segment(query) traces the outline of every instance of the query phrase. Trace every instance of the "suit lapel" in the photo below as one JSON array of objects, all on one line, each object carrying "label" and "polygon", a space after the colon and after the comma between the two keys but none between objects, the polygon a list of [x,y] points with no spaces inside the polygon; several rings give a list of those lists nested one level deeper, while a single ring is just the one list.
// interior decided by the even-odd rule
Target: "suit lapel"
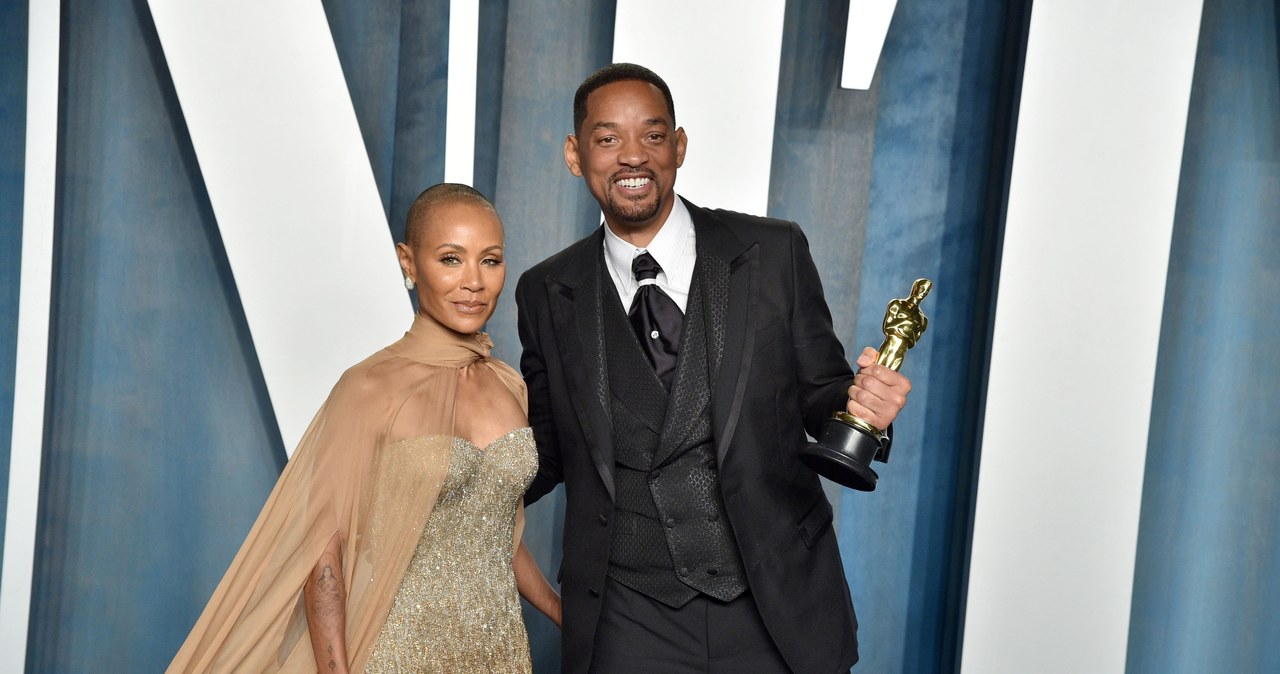
[{"label": "suit lapel", "polygon": [[718,463],[723,466],[727,449],[731,443],[740,413],[754,349],[753,307],[756,303],[758,276],[758,243],[745,244],[729,227],[713,214],[686,201],[695,226],[699,260],[703,275],[708,338],[707,342],[708,358],[711,365],[712,390],[711,394],[712,426]]},{"label": "suit lapel", "polygon": [[689,295],[682,334],[679,358],[658,447],[651,462],[655,466],[661,466],[684,447],[690,433],[703,414],[709,402],[709,388],[711,384],[711,360],[707,351],[708,333],[705,317],[701,273],[702,263],[700,259],[695,268],[694,279]]},{"label": "suit lapel", "polygon": [[601,278],[603,234],[601,227],[565,266],[566,272],[558,279],[547,277],[547,292],[556,333],[565,337],[561,348],[565,379],[569,388],[569,394],[595,466],[612,500],[615,496],[614,467],[607,373],[605,359]]},{"label": "suit lapel", "polygon": [[[702,282],[707,358],[710,373],[712,426],[717,458],[722,467],[740,415],[754,344],[753,308],[758,290],[758,244],[745,244],[718,217],[685,200],[696,229],[699,274]],[[603,260],[603,228],[598,229],[564,266],[565,272],[558,278],[547,278],[547,291],[556,333],[567,337],[561,347],[569,391],[594,464],[612,500],[615,496],[610,395],[605,359],[602,276]],[[677,443],[684,435],[664,428],[673,440]]]}]

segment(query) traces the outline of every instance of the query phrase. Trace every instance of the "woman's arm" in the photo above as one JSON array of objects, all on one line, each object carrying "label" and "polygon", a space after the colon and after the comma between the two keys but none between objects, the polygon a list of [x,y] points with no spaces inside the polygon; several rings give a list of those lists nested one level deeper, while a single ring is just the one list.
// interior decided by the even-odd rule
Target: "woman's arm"
[{"label": "woman's arm", "polygon": [[339,534],[335,533],[303,587],[308,628],[318,671],[334,674],[348,674],[345,638],[345,592],[342,562],[342,542]]},{"label": "woman's arm", "polygon": [[536,563],[524,542],[520,541],[513,559],[514,574],[519,593],[533,606],[553,621],[558,628],[561,624],[562,608],[560,595],[550,584]]}]

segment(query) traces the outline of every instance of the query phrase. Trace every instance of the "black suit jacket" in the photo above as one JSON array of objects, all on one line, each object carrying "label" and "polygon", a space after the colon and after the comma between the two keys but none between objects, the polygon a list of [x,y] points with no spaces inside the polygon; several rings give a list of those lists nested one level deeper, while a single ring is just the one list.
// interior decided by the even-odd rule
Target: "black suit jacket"
[{"label": "black suit jacket", "polygon": [[[796,224],[724,211],[704,210],[686,202],[695,226],[699,270],[727,287],[723,335],[723,358],[712,393],[712,421],[723,499],[746,570],[749,586],[769,633],[792,670],[803,673],[845,671],[857,660],[856,621],[832,526],[832,510],[816,474],[799,463],[798,453],[832,411],[843,409],[853,376],[836,335],[806,240]],[[566,496],[561,582],[564,607],[563,670],[584,673],[589,666],[609,557],[614,490],[609,404],[600,320],[601,300],[617,290],[603,276],[603,227],[523,274],[517,287],[522,369],[529,388],[529,416],[538,445],[540,468],[525,500],[531,504],[563,480]]]}]

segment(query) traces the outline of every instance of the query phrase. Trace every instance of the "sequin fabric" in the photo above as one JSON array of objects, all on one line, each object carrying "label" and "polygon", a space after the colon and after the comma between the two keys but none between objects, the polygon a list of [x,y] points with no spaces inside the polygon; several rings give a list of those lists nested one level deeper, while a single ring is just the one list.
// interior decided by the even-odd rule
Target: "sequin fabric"
[{"label": "sequin fabric", "polygon": [[454,439],[447,476],[365,670],[368,674],[420,672],[531,672],[529,647],[512,569],[513,535],[518,502],[537,471],[537,456],[531,429],[521,427],[481,449],[464,439]]}]

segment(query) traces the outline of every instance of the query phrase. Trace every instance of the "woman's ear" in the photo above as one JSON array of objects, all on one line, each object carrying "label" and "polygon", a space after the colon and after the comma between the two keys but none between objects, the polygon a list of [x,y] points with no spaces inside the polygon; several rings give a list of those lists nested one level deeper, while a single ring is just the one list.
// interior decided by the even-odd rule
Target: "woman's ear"
[{"label": "woman's ear", "polygon": [[405,243],[398,243],[396,246],[396,252],[402,271],[402,275],[407,279],[412,279],[416,281],[414,274],[414,259],[412,249]]}]

